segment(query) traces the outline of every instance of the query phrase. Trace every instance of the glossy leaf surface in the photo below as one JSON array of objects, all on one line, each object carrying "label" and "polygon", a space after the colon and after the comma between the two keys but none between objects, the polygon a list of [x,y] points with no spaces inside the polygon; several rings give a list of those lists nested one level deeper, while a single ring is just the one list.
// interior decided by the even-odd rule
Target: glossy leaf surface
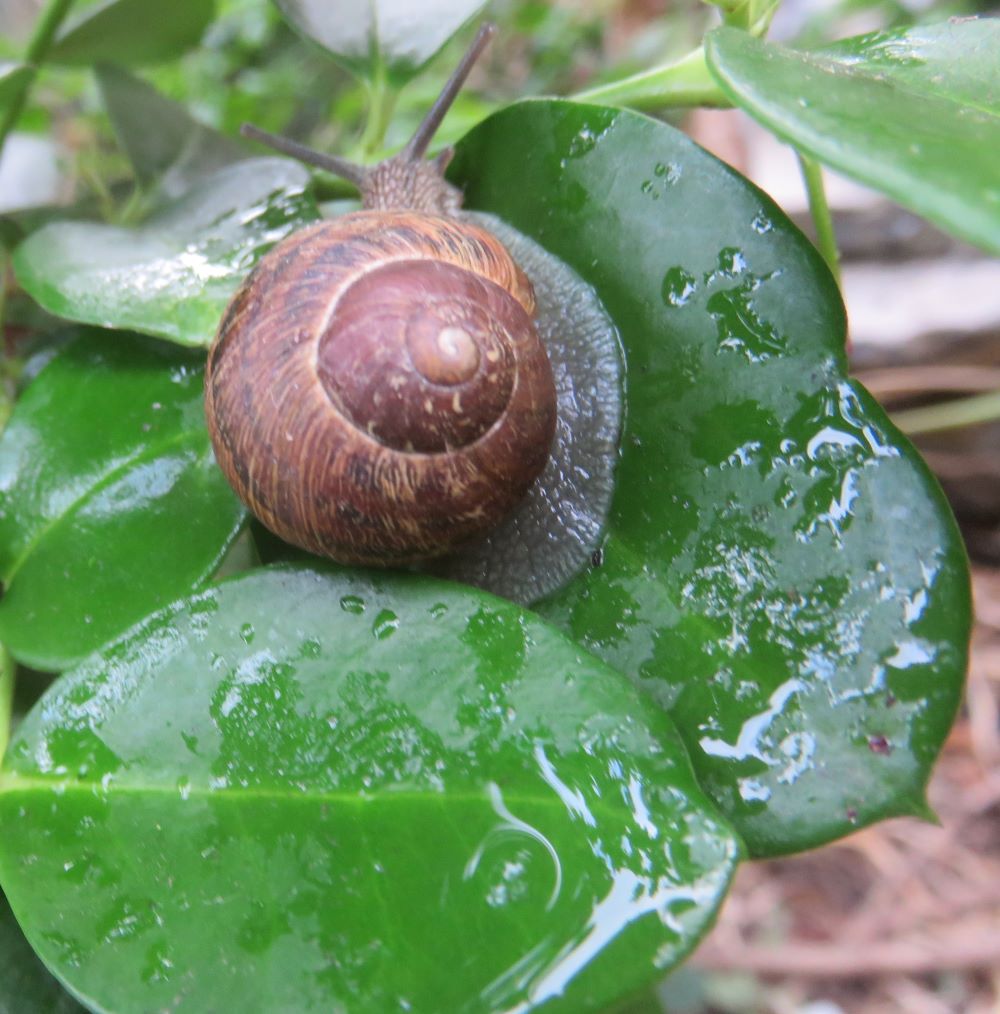
[{"label": "glossy leaf surface", "polygon": [[671,128],[634,113],[554,101],[532,101],[509,108],[480,125],[460,144],[453,171],[471,206],[495,212],[561,257],[594,285],[620,330],[627,361],[627,417],[608,538],[598,564],[537,609],[635,680],[668,708],[690,749],[700,780],[760,856],[810,847],[889,814],[924,812],[923,787],[960,697],[969,624],[968,574],[964,551],[942,495],[922,462],[863,390],[845,377],[843,309],[835,285],[816,251],[764,194]]},{"label": "glossy leaf surface", "polygon": [[249,153],[237,142],[193,119],[184,107],[162,96],[149,84],[122,68],[112,64],[102,64],[96,71],[103,101],[119,142],[128,156],[138,179],[147,186],[158,182],[160,193],[177,197],[203,177],[225,165],[248,157]]},{"label": "glossy leaf surface", "polygon": [[89,223],[57,222],[40,229],[18,247],[14,257],[16,276],[29,294],[49,312],[72,320],[114,328],[130,328],[187,345],[209,345],[227,301],[257,260],[273,245],[300,226],[319,217],[315,202],[306,189],[310,177],[304,168],[286,159],[262,158],[243,161],[217,171],[151,217],[142,226],[131,228]]},{"label": "glossy leaf surface", "polygon": [[530,613],[462,586],[424,579],[288,568],[245,574],[157,615],[56,683],[19,728],[0,781],[0,877],[34,947],[79,996],[106,1010],[162,1009],[386,1012],[596,1011],[660,977],[702,934],[727,885],[738,852],[735,840],[697,787],[682,745],[665,714],[619,675]]},{"label": "glossy leaf surface", "polygon": [[9,102],[13,100],[19,93],[31,76],[31,69],[25,64],[17,62],[0,61],[0,111],[4,110]]},{"label": "glossy leaf surface", "polygon": [[0,895],[0,1014],[81,1014],[84,1010],[55,980],[32,950],[16,921],[5,898]]},{"label": "glossy leaf surface", "polygon": [[201,359],[138,336],[91,331],[60,352],[23,393],[0,440],[0,577],[6,586],[0,605],[0,637],[19,660],[42,669],[64,669],[153,610],[192,590],[211,575],[246,516],[214,462],[203,417]]},{"label": "glossy leaf surface", "polygon": [[717,29],[705,42],[710,67],[728,96],[775,133],[827,164],[870,185],[946,229],[985,248],[1000,252],[1000,189],[996,158],[1000,147],[1000,18],[981,18],[876,33],[844,40],[824,50],[800,53],[732,29]]},{"label": "glossy leaf surface", "polygon": [[53,63],[87,66],[103,61],[129,66],[153,63],[176,58],[198,43],[215,13],[214,0],[171,0],[167,8],[148,0],[106,0],[100,3],[85,7],[60,32],[46,58]]},{"label": "glossy leaf surface", "polygon": [[369,78],[386,74],[401,83],[411,77],[444,46],[461,27],[483,9],[485,0],[424,0],[420,4],[407,0],[371,0],[356,4],[331,3],[326,0],[275,0],[289,21],[306,36],[318,43],[358,75]]}]

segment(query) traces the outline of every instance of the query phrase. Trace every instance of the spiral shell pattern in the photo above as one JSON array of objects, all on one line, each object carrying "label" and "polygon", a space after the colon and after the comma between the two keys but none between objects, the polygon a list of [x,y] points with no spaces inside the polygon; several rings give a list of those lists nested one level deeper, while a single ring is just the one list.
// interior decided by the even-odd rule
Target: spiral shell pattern
[{"label": "spiral shell pattern", "polygon": [[344,563],[400,565],[444,554],[493,527],[516,506],[545,465],[555,426],[555,395],[550,364],[532,321],[535,305],[531,285],[500,242],[487,231],[466,221],[411,212],[362,211],[312,226],[289,237],[260,262],[231,301],[210,352],[206,377],[206,413],[217,460],[237,493],[264,524],[285,540]]}]

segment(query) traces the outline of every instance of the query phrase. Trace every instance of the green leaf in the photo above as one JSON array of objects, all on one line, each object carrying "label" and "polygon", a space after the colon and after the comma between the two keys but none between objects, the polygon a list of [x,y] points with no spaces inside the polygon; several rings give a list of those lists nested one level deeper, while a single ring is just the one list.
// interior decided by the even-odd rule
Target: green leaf
[{"label": "green leaf", "polygon": [[264,158],[245,160],[217,171],[135,228],[99,224],[62,222],[46,225],[17,247],[13,261],[20,285],[47,311],[69,319],[108,327],[130,328],[186,345],[209,346],[227,301],[257,260],[280,239],[319,216],[314,200],[306,188],[310,177],[304,168],[286,159]]},{"label": "green leaf", "polygon": [[398,83],[403,83],[417,73],[459,30],[485,7],[485,0],[428,0],[417,5],[410,0],[371,0],[353,4],[331,3],[326,0],[275,0],[278,6],[289,21],[303,34],[318,43],[356,74],[372,79],[386,73]]},{"label": "green leaf", "polygon": [[204,176],[226,165],[249,157],[247,151],[235,141],[193,119],[184,107],[163,97],[149,84],[125,70],[112,64],[102,64],[96,70],[103,101],[119,142],[129,158],[138,179],[147,185],[158,182],[161,193],[174,197],[181,195]]},{"label": "green leaf", "polygon": [[891,196],[895,200],[955,234],[994,252],[1000,252],[1000,193],[996,157],[1000,146],[1000,19],[983,17],[850,38],[822,51],[798,52],[725,28],[710,33],[705,44],[709,65],[728,97],[777,134],[824,163]]},{"label": "green leaf", "polygon": [[246,574],[160,613],[56,683],[19,728],[0,781],[0,877],[29,940],[70,989],[101,1010],[255,1010],[383,1012],[595,1011],[655,980],[693,945],[709,924],[739,855],[737,841],[698,789],[682,746],[667,717],[621,677],[527,611],[461,586],[417,578],[286,568]]},{"label": "green leaf", "polygon": [[17,97],[32,75],[32,68],[26,64],[15,62],[0,61],[0,111],[5,110],[8,104]]},{"label": "green leaf", "polygon": [[81,1014],[85,1010],[62,989],[31,949],[15,919],[6,899],[0,896],[0,1014]]},{"label": "green leaf", "polygon": [[158,0],[104,0],[100,3],[86,7],[60,31],[46,58],[49,62],[67,65],[88,66],[105,61],[127,66],[136,66],[170,60],[180,56],[199,42],[215,13],[215,0],[171,0],[167,11]]},{"label": "green leaf", "polygon": [[863,389],[846,377],[843,308],[830,274],[814,248],[767,196],[670,127],[633,113],[556,101],[532,101],[513,106],[484,122],[460,143],[453,171],[471,206],[494,212],[562,258],[594,285],[620,330],[627,363],[627,417],[609,532],[600,564],[537,609],[635,680],[669,709],[687,744],[702,784],[731,818],[755,855],[770,855],[813,846],[889,814],[924,812],[923,785],[959,703],[970,620],[967,563],[958,533],[939,488],[920,459]]},{"label": "green leaf", "polygon": [[195,589],[211,575],[245,520],[245,513],[215,465],[202,414],[202,362],[189,354],[134,336],[90,331],[66,347],[46,366],[20,399],[0,441],[0,575],[6,587],[0,605],[0,637],[18,660],[41,669],[64,669],[153,610]]}]

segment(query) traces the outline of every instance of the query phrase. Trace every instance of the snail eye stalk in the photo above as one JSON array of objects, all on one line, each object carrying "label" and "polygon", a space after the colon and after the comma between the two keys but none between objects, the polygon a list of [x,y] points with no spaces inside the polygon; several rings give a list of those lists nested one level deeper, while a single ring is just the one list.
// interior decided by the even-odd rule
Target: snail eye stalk
[{"label": "snail eye stalk", "polygon": [[472,68],[492,39],[496,32],[496,24],[486,23],[481,26],[475,38],[438,97],[411,138],[400,154],[409,161],[422,158],[441,123],[463,86]]},{"label": "snail eye stalk", "polygon": [[325,170],[360,187],[368,175],[368,169],[337,156],[320,152],[286,138],[268,132],[248,123],[244,123],[241,128],[242,136],[255,140],[298,160]]}]

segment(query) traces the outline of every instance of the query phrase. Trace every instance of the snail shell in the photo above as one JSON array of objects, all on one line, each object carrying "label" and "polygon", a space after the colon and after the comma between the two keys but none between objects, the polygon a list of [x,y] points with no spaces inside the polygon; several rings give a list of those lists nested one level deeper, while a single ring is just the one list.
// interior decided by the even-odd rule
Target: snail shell
[{"label": "snail shell", "polygon": [[521,499],[546,464],[556,421],[554,384],[548,359],[531,320],[536,306],[531,285],[497,238],[476,224],[438,215],[385,210],[357,212],[301,230],[262,259],[230,304],[209,357],[206,378],[206,413],[218,462],[241,498],[264,524],[286,541],[345,563],[398,565],[445,554],[495,526]]}]

